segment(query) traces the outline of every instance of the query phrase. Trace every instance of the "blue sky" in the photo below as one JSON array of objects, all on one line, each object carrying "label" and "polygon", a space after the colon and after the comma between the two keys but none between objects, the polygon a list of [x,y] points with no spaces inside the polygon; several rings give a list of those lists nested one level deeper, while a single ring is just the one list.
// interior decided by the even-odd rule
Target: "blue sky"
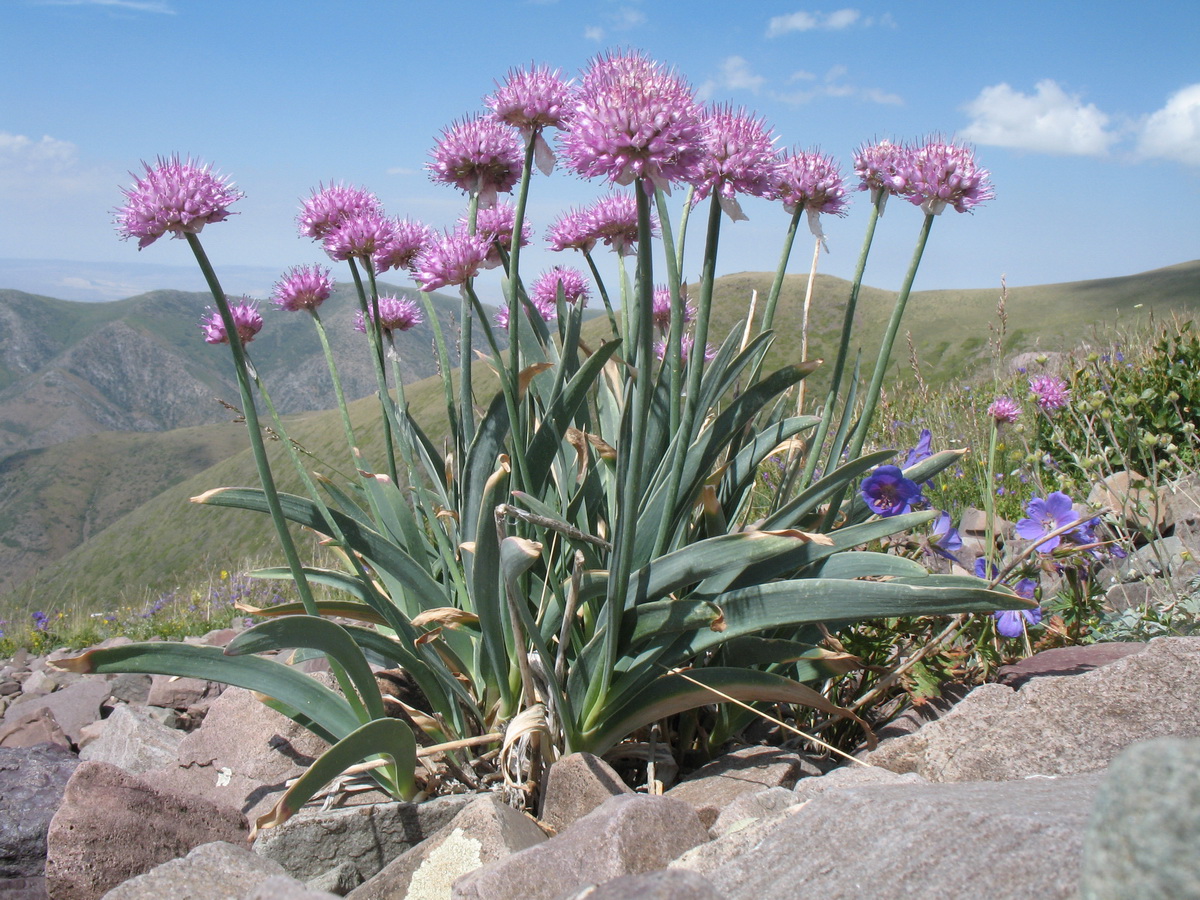
[{"label": "blue sky", "polygon": [[[1200,67],[1195,52],[1200,10],[1194,2],[1011,2],[959,5],[911,0],[841,6],[791,2],[716,3],[705,0],[495,0],[488,2],[245,0],[0,0],[0,285],[71,299],[113,299],[153,287],[199,287],[185,243],[163,240],[142,252],[115,237],[110,213],[140,160],[177,152],[213,163],[246,193],[236,216],[203,232],[205,246],[232,291],[262,293],[287,265],[322,260],[318,247],[296,236],[293,220],[298,204],[318,182],[336,179],[374,189],[390,212],[449,227],[462,212],[464,197],[429,180],[423,168],[441,128],[473,111],[508,69],[538,61],[574,77],[597,52],[634,47],[679,69],[705,98],[755,109],[774,127],[779,147],[821,148],[849,167],[855,147],[880,138],[913,140],[935,131],[971,141],[992,175],[997,197],[970,216],[946,212],[935,225],[917,289],[1035,284],[1131,274],[1200,257],[1196,211],[1200,182]],[[787,217],[778,204],[746,202],[749,220],[724,227],[719,272],[774,269]],[[865,281],[882,288],[898,287],[922,219],[918,209],[895,202],[882,221]],[[539,239],[559,212],[603,194],[606,186],[558,172],[535,183],[529,212]],[[820,270],[847,278],[853,270],[866,220],[866,195],[856,193],[849,217],[827,222],[830,250]],[[526,272],[579,260],[530,249]],[[792,271],[807,271],[812,245],[803,241],[793,256]],[[698,246],[685,273],[697,276]]]}]

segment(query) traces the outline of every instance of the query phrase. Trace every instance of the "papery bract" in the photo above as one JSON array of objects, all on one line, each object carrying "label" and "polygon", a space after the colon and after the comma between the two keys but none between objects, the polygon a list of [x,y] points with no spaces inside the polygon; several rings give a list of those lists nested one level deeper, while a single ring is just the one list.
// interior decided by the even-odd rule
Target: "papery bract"
[{"label": "papery bract", "polygon": [[144,162],[145,176],[136,178],[133,188],[121,189],[127,202],[115,211],[115,223],[121,239],[138,238],[138,249],[143,249],[166,233],[180,239],[186,234],[199,234],[206,224],[223,221],[231,214],[227,208],[244,195],[230,184],[226,177],[216,175],[209,166],[188,159],[183,162],[175,155],[165,159],[160,157],[154,167]]}]

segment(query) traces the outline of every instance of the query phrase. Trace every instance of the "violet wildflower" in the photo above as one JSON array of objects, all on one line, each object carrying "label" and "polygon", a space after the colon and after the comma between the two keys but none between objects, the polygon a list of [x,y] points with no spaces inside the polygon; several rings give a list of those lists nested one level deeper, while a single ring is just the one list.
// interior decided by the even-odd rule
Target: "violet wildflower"
[{"label": "violet wildflower", "polygon": [[1070,392],[1067,382],[1062,378],[1051,375],[1039,375],[1030,380],[1030,390],[1038,406],[1044,411],[1048,413],[1056,411],[1065,407],[1069,400]]},{"label": "violet wildflower", "polygon": [[[242,345],[251,342],[263,326],[263,320],[255,302],[244,299],[241,303],[230,304],[230,312]],[[212,310],[200,321],[200,326],[204,333],[204,340],[211,344],[229,343],[229,337],[224,323],[219,311]]]},{"label": "violet wildflower", "polygon": [[738,194],[773,198],[778,190],[781,173],[781,165],[773,146],[774,139],[764,122],[740,109],[735,111],[730,107],[718,107],[707,114],[705,121],[704,153],[700,159],[696,174],[690,179],[695,186],[693,205],[714,192],[722,209],[734,221],[747,219],[737,199]]},{"label": "violet wildflower", "polygon": [[[1043,615],[1043,611],[1039,606],[1031,609],[1008,610],[998,611],[992,614],[996,621],[996,630],[1000,635],[1011,638],[1019,637],[1023,632],[1026,626],[1034,626],[1041,622]],[[1037,584],[1034,580],[1026,578],[1020,580],[1014,588],[1014,592],[1019,596],[1026,599],[1034,599]]]},{"label": "violet wildflower", "polygon": [[1072,537],[1077,529],[1064,535],[1056,535],[1046,539],[1046,535],[1070,524],[1079,518],[1074,511],[1072,500],[1068,495],[1060,491],[1051,492],[1045,499],[1035,497],[1026,504],[1026,517],[1019,520],[1015,528],[1015,533],[1023,539],[1037,542],[1036,549],[1040,552],[1049,553],[1060,544],[1064,536]]},{"label": "violet wildflower", "polygon": [[351,259],[371,260],[376,252],[391,245],[395,237],[396,222],[380,212],[367,212],[355,216],[342,219],[338,224],[326,232],[323,242],[323,249],[332,259],[341,261]]},{"label": "violet wildflower", "polygon": [[34,621],[34,627],[36,631],[45,632],[49,631],[49,614],[39,610],[31,614]]},{"label": "violet wildflower", "polygon": [[[389,295],[383,295],[378,298],[378,311],[380,328],[386,337],[391,338],[394,331],[406,331],[423,321],[423,316],[418,306],[414,301]],[[366,333],[366,319],[360,310],[355,317],[354,329],[362,333]],[[374,315],[372,311],[369,316],[374,320]]]},{"label": "violet wildflower", "polygon": [[403,269],[412,270],[417,256],[424,247],[433,237],[433,230],[422,223],[404,219],[392,219],[389,232],[377,242],[372,258],[372,262],[376,275],[392,269]]},{"label": "violet wildflower", "polygon": [[543,273],[534,284],[530,294],[530,300],[543,314],[543,318],[552,319],[546,312],[553,310],[556,315],[558,293],[561,286],[564,303],[586,305],[590,292],[585,276],[577,269],[558,266]]},{"label": "violet wildflower", "polygon": [[933,523],[928,542],[929,547],[936,553],[951,561],[956,561],[954,554],[961,550],[963,542],[957,529],[953,527],[949,513],[941,511]]},{"label": "violet wildflower", "polygon": [[477,116],[456,123],[444,130],[441,139],[431,153],[434,161],[426,166],[433,181],[458,187],[470,195],[478,195],[480,210],[495,206],[498,193],[508,193],[519,180],[523,165],[523,155],[515,135],[499,121],[490,117]]},{"label": "violet wildflower", "polygon": [[931,456],[931,433],[930,429],[926,428],[921,431],[917,445],[910,449],[902,468],[906,469]]},{"label": "violet wildflower", "polygon": [[188,159],[182,163],[177,154],[165,159],[160,157],[154,167],[144,162],[145,177],[137,177],[133,188],[121,189],[127,203],[115,210],[115,222],[119,236],[124,240],[134,237],[138,238],[138,249],[144,249],[167,232],[179,239],[186,234],[199,234],[206,224],[224,221],[230,214],[227,207],[244,196],[227,179],[212,172],[211,167]]},{"label": "violet wildflower", "polygon": [[[508,203],[499,203],[488,209],[478,209],[476,219],[476,235],[488,240],[490,249],[483,268],[487,269],[494,268],[502,264],[502,259],[497,244],[507,252],[511,246],[515,221],[515,207]],[[522,223],[521,247],[527,246],[532,238],[533,231],[532,226],[527,220]],[[468,231],[469,219],[465,216],[459,219],[457,231],[464,234]]]},{"label": "violet wildflower", "polygon": [[888,195],[903,195],[909,193],[912,176],[911,151],[902,145],[895,145],[886,140],[875,144],[861,146],[854,156],[854,172],[860,178],[859,190],[870,190],[872,204],[878,204],[881,211]]},{"label": "violet wildflower", "polygon": [[905,513],[911,510],[913,504],[923,499],[920,487],[916,483],[904,477],[901,469],[893,465],[884,465],[876,468],[862,483],[860,492],[868,507],[876,514],[887,517]]},{"label": "violet wildflower", "polygon": [[414,275],[422,290],[428,292],[447,286],[461,285],[475,276],[484,265],[492,248],[492,243],[487,237],[479,235],[469,235],[460,230],[430,241],[415,260]]},{"label": "violet wildflower", "polygon": [[549,175],[553,169],[556,158],[541,132],[548,127],[562,128],[564,116],[569,112],[571,89],[569,84],[561,79],[559,70],[551,70],[544,65],[527,70],[510,70],[504,84],[497,83],[497,91],[484,100],[497,120],[517,128],[526,142],[533,140],[535,162],[543,173]]},{"label": "violet wildflower", "polygon": [[584,177],[603,177],[616,184],[627,185],[640,178],[647,179],[646,189],[660,188],[669,193],[671,182],[693,180],[703,153],[704,126],[702,112],[688,83],[671,70],[638,53],[604,55],[594,59],[585,73],[566,130],[560,140],[569,167]]},{"label": "violet wildflower", "polygon": [[[620,193],[604,196],[582,210],[572,210],[558,219],[547,232],[547,239],[551,250],[577,249],[589,253],[600,240],[614,249],[619,255],[628,256],[634,253],[638,237],[637,209],[636,198],[629,194]],[[657,236],[659,227],[657,217],[651,214],[651,234]]]},{"label": "violet wildflower", "polygon": [[803,204],[811,233],[824,244],[824,234],[819,218],[822,213],[845,217],[848,198],[842,175],[836,161],[830,156],[811,151],[803,152],[785,153],[782,158],[778,196],[783,202],[786,212],[794,214],[799,205]]},{"label": "violet wildflower", "polygon": [[346,219],[369,213],[382,214],[382,206],[376,195],[366,189],[331,183],[329,187],[324,187],[322,183],[303,204],[297,219],[299,234],[317,240],[324,239],[327,233]]},{"label": "violet wildflower", "polygon": [[273,286],[272,300],[278,308],[285,311],[314,310],[332,294],[334,284],[329,268],[317,265],[305,266],[293,266],[287,271],[282,279]]},{"label": "violet wildflower", "polygon": [[[680,362],[686,362],[695,343],[694,334],[683,334],[680,341]],[[667,348],[666,340],[655,341],[653,352],[660,361],[665,359]],[[704,361],[710,361],[716,356],[717,348],[711,344],[706,344],[704,354]]]},{"label": "violet wildflower", "polygon": [[1016,401],[1007,396],[999,396],[987,407],[987,413],[996,424],[1005,423],[1012,424],[1018,420],[1020,413],[1020,406]]},{"label": "violet wildflower", "polygon": [[[669,330],[671,318],[672,304],[670,290],[665,286],[657,286],[654,290],[652,299],[653,309],[653,324],[662,334],[666,334]],[[687,301],[686,285],[681,285],[681,300],[683,304],[683,323],[687,324],[694,320],[696,312],[695,307]]]},{"label": "violet wildflower", "polygon": [[999,567],[994,563],[989,561],[984,557],[979,557],[975,560],[974,569],[975,577],[992,581],[999,575]]},{"label": "violet wildflower", "polygon": [[910,202],[921,207],[929,215],[940,215],[948,204],[960,213],[969,211],[981,203],[994,198],[994,191],[989,180],[990,173],[976,164],[973,151],[970,147],[948,143],[933,137],[924,145],[912,152],[911,159]]}]

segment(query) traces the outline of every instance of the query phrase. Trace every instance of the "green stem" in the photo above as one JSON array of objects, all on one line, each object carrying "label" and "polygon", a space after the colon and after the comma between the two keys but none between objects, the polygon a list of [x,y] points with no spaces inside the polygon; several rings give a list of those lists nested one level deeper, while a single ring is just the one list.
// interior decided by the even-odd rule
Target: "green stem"
[{"label": "green stem", "polygon": [[[507,263],[508,340],[509,344],[510,380],[513,385],[517,384],[521,368],[519,349],[519,330],[517,317],[520,311],[518,292],[518,278],[521,236],[528,196],[529,185],[534,157],[534,145],[540,131],[535,130],[529,137],[527,142],[523,169],[516,202],[513,230]],[[515,429],[518,423],[514,420],[511,425]]]},{"label": "green stem", "polygon": [[797,204],[788,228],[776,273],[769,292],[763,317],[760,333],[768,331],[772,328],[776,308],[783,284],[788,263],[798,229],[799,222],[804,210],[804,201]]},{"label": "green stem", "polygon": [[621,333],[611,301],[602,278],[590,251],[584,250],[584,255],[599,292],[607,313],[613,338],[618,340]]},{"label": "green stem", "polygon": [[[465,461],[466,453],[474,437],[474,420],[472,370],[472,346],[473,314],[467,283],[460,290],[461,300],[460,372],[459,413],[461,430],[462,444],[457,455],[458,461]],[[472,235],[476,234],[476,226],[479,198],[477,192],[471,192],[468,208],[468,233]]]},{"label": "green stem", "polygon": [[659,217],[667,269],[667,279],[671,300],[671,316],[663,363],[668,369],[670,379],[669,406],[669,426],[671,435],[677,432],[681,420],[682,382],[681,348],[684,315],[682,293],[681,276],[669,219],[665,196],[661,188],[656,187],[655,202]]},{"label": "green stem", "polygon": [[317,310],[313,307],[310,311],[326,360],[339,409],[351,459],[352,465],[356,471],[359,467],[359,463],[354,452],[357,445],[342,384],[334,360],[331,347],[326,330]]},{"label": "green stem", "polygon": [[[371,354],[377,382],[381,407],[382,425],[385,444],[385,455],[388,472],[394,483],[398,482],[393,437],[385,405],[390,401],[383,361],[381,335],[378,325],[378,301],[374,285],[374,275],[371,275],[372,287],[371,298],[369,299],[356,263],[352,257],[347,260],[354,281],[366,332],[371,345]],[[370,273],[371,267],[368,260],[367,268]]]}]

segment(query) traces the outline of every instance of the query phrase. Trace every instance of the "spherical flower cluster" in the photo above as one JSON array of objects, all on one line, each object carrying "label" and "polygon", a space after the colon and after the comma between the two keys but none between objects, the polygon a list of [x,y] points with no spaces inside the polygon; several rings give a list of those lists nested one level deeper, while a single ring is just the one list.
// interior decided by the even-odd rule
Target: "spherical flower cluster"
[{"label": "spherical flower cluster", "polygon": [[881,516],[888,517],[908,512],[916,502],[923,500],[921,489],[916,483],[904,476],[900,468],[893,465],[878,466],[862,483],[860,492],[868,507],[875,513]]},{"label": "spherical flower cluster", "polygon": [[[657,286],[654,290],[652,299],[653,313],[652,317],[654,326],[659,329],[660,333],[665,334],[669,331],[672,305],[670,290],[665,286]],[[683,323],[689,323],[694,320],[696,311],[694,306],[687,302],[686,285],[681,287],[681,299],[683,303]]]},{"label": "spherical flower cluster", "polygon": [[434,161],[426,166],[433,181],[458,187],[469,194],[478,195],[480,209],[487,209],[496,203],[498,193],[510,192],[519,179],[523,165],[523,154],[515,135],[496,118],[477,116],[457,123],[444,130],[441,139],[431,153]]},{"label": "spherical flower cluster", "polygon": [[469,235],[462,230],[431,240],[416,259],[414,266],[414,276],[424,292],[430,292],[446,286],[461,285],[475,276],[484,265],[492,248],[492,243],[487,237],[479,235]]},{"label": "spherical flower cluster", "polygon": [[1065,407],[1069,401],[1070,391],[1066,381],[1059,377],[1051,375],[1042,375],[1032,378],[1029,383],[1031,392],[1038,406],[1047,413],[1054,412]]},{"label": "spherical flower cluster", "polygon": [[303,202],[297,221],[299,234],[319,241],[344,220],[368,213],[382,214],[382,206],[376,195],[366,189],[331,183],[329,187],[319,185],[308,200]]},{"label": "spherical flower cluster", "polygon": [[[385,336],[390,338],[395,331],[406,331],[424,320],[418,305],[414,301],[389,295],[383,295],[378,298],[378,310],[380,327]],[[354,327],[358,332],[366,333],[366,319],[361,311],[356,313]],[[374,314],[370,311],[370,318],[374,320]]]},{"label": "spherical flower cluster", "polygon": [[715,192],[722,209],[734,221],[747,219],[737,199],[738,194],[773,198],[777,192],[781,173],[780,161],[775,152],[771,131],[764,122],[740,109],[735,111],[730,107],[719,107],[709,112],[705,120],[704,153],[699,160],[696,173],[691,179],[695,187],[693,203],[699,202],[711,192]]},{"label": "spherical flower cluster", "polygon": [[433,231],[426,225],[406,219],[391,219],[389,232],[377,242],[372,258],[375,273],[380,274],[391,269],[405,269],[412,270],[417,257],[426,244],[433,239]]},{"label": "spherical flower cluster", "polygon": [[[503,263],[497,244],[507,253],[511,248],[515,218],[515,207],[508,203],[500,203],[490,209],[478,209],[476,217],[476,234],[489,242],[489,254],[482,268],[495,268]],[[527,221],[523,221],[520,246],[527,246],[530,242],[533,232],[532,225]],[[464,216],[458,220],[457,231],[466,235],[469,225],[469,219]]]},{"label": "spherical flower cluster", "polygon": [[995,198],[988,170],[978,167],[971,148],[933,138],[911,153],[911,171],[908,189],[910,193],[909,200],[929,215],[938,215],[949,205],[959,212],[966,212],[984,201]]},{"label": "spherical flower cluster", "polygon": [[155,167],[143,162],[145,177],[137,178],[133,187],[121,190],[127,202],[115,211],[115,225],[122,240],[137,237],[139,251],[167,233],[179,239],[186,234],[199,234],[206,224],[224,221],[230,214],[227,207],[245,195],[229,184],[226,177],[215,175],[210,167],[188,159],[183,162],[175,155],[167,159],[159,158]]},{"label": "spherical flower cluster", "polygon": [[1007,396],[999,396],[987,407],[987,413],[997,424],[1004,423],[1012,424],[1018,420],[1020,413],[1020,405],[1014,400]]},{"label": "spherical flower cluster", "polygon": [[332,259],[341,261],[353,258],[369,260],[381,249],[388,247],[394,240],[395,222],[380,211],[369,211],[343,219],[327,231],[323,239],[323,249]]},{"label": "spherical flower cluster", "polygon": [[[680,341],[680,356],[681,362],[686,362],[695,343],[695,337],[691,334],[684,334]],[[660,361],[665,359],[667,350],[667,344],[665,340],[654,342],[653,351]],[[706,344],[704,354],[704,360],[709,361],[715,358],[718,349],[711,344]]]},{"label": "spherical flower cluster", "polygon": [[[621,255],[633,255],[638,237],[637,202],[634,196],[627,194],[612,194],[601,198],[582,210],[571,210],[559,218],[550,228],[546,237],[552,251],[577,249],[587,253],[601,240]],[[651,214],[651,235],[657,236],[659,229],[657,217]]]},{"label": "spherical flower cluster", "polygon": [[314,310],[331,295],[334,285],[329,268],[312,264],[311,266],[295,266],[288,270],[282,279],[273,286],[272,300],[278,308],[285,311]]},{"label": "spherical flower cluster", "polygon": [[[575,268],[556,266],[542,274],[534,284],[530,292],[530,301],[539,309],[557,310],[557,301],[560,288],[565,303],[586,305],[590,295],[590,291],[584,275]],[[544,314],[543,318],[553,318]]]},{"label": "spherical flower cluster", "polygon": [[806,211],[841,216],[845,216],[848,199],[842,175],[835,158],[813,151],[785,153],[781,162],[781,174],[778,193],[787,212],[793,213],[802,202]]},{"label": "spherical flower cluster", "polygon": [[525,139],[533,141],[535,162],[544,174],[551,174],[556,157],[541,133],[546,127],[562,127],[564,116],[568,113],[571,100],[570,84],[561,79],[559,70],[552,70],[542,65],[528,70],[510,70],[504,84],[497,84],[497,92],[483,100],[496,119],[517,128]]},{"label": "spherical flower cluster", "polygon": [[854,156],[854,171],[860,182],[858,190],[870,190],[872,203],[880,202],[885,203],[887,196],[894,194],[907,194],[912,176],[911,151],[902,145],[895,145],[886,140],[875,144],[861,146]]},{"label": "spherical flower cluster", "polygon": [[[239,338],[242,344],[251,342],[263,326],[263,320],[254,301],[244,300],[242,302],[230,305],[230,310]],[[200,325],[206,342],[212,344],[229,343],[229,337],[223,320],[219,311],[210,309],[209,313],[201,320]]]},{"label": "spherical flower cluster", "polygon": [[671,182],[694,180],[703,152],[704,127],[702,112],[688,83],[672,71],[638,53],[604,55],[595,59],[584,74],[565,133],[560,140],[569,167],[584,177],[603,177],[618,185],[627,185],[640,178],[647,179],[646,190],[658,187],[669,193]]}]

